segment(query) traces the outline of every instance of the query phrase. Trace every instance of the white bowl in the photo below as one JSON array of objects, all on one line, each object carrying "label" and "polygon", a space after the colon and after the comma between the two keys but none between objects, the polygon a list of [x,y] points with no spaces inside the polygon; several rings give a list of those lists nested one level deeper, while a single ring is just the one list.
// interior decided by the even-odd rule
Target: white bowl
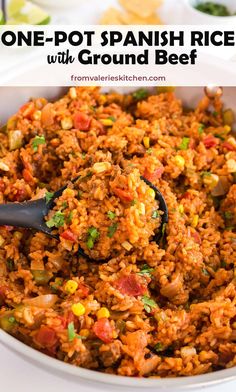
[{"label": "white bowl", "polygon": [[[153,379],[123,377],[101,373],[67,364],[43,354],[25,345],[0,329],[0,343],[19,355],[19,360],[22,358],[39,367],[58,376],[64,377],[77,382],[81,387],[85,382],[97,389],[102,390],[105,384],[109,384],[116,386],[115,390],[120,390],[121,387],[140,388],[150,389],[151,388],[160,389],[166,391],[178,391],[191,390],[198,387],[204,387],[222,383],[227,381],[236,380],[236,367],[202,375],[197,376],[173,378]],[[29,87],[25,88],[5,87],[0,87],[0,117],[4,123],[8,116],[16,111],[18,107],[26,101],[29,97],[43,96],[50,99],[55,98],[64,92],[64,88],[52,87]],[[203,94],[203,87],[182,87],[176,89],[177,96],[182,99],[185,105],[189,107],[195,106]],[[236,87],[226,87],[224,90],[224,97],[225,107],[232,108],[236,114],[236,103],[235,99],[236,91]],[[114,88],[120,92],[128,92],[136,88],[124,88]],[[35,78],[37,75],[37,70],[32,69],[31,73],[35,73]]]},{"label": "white bowl", "polygon": [[39,5],[41,5],[52,8],[62,8],[75,7],[79,7],[83,2],[84,4],[85,0],[31,0],[34,2],[38,4]]},{"label": "white bowl", "polygon": [[[204,3],[210,0],[182,0],[183,5],[182,10],[182,23],[193,24],[197,25],[201,24],[203,25],[232,24],[232,25],[236,23],[236,15],[233,15],[225,17],[215,16],[204,13],[193,8],[199,3]],[[236,0],[213,0],[213,2],[225,5],[231,13],[236,13]]]}]

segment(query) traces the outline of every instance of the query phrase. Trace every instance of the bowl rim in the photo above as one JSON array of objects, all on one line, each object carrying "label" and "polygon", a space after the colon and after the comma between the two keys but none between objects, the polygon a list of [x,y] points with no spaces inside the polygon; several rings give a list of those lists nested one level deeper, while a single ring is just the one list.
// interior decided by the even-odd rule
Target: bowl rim
[{"label": "bowl rim", "polygon": [[[185,5],[188,9],[190,11],[196,16],[198,16],[200,15],[205,18],[210,18],[214,23],[214,19],[218,21],[222,21],[223,24],[226,20],[229,21],[231,20],[233,22],[234,19],[236,19],[236,15],[222,16],[217,16],[205,13],[196,9],[190,2],[192,1],[190,0],[183,0],[183,1]],[[197,24],[196,22],[195,24]]]},{"label": "bowl rim", "polygon": [[216,385],[220,383],[232,381],[236,379],[236,367],[234,367],[200,375],[174,378],[143,378],[119,376],[110,374],[103,373],[93,370],[86,369],[65,363],[57,359],[48,356],[28,346],[2,330],[0,330],[0,343],[4,346],[22,357],[26,360],[30,361],[31,364],[36,365],[39,363],[44,370],[48,371],[52,370],[57,375],[70,375],[77,382],[87,380],[101,384],[130,387],[143,388],[157,388],[164,389],[173,388],[176,390],[194,389],[196,388]]}]

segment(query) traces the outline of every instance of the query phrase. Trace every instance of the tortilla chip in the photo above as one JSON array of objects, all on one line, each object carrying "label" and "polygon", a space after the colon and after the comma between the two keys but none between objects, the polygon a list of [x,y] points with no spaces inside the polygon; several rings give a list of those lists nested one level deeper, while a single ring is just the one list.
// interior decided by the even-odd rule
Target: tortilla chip
[{"label": "tortilla chip", "polygon": [[158,25],[162,24],[162,22],[160,18],[156,15],[151,15],[148,17],[144,18],[131,13],[124,13],[120,15],[121,17],[122,24],[129,25]]},{"label": "tortilla chip", "polygon": [[120,5],[127,11],[139,16],[143,18],[146,18],[154,14],[159,6],[161,5],[162,1],[163,0],[119,0]]}]

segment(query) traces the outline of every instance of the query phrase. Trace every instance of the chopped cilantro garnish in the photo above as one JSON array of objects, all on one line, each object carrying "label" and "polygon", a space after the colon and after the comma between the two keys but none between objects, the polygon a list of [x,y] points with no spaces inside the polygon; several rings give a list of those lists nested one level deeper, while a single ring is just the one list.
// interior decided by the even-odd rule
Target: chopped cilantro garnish
[{"label": "chopped cilantro garnish", "polygon": [[54,227],[58,228],[64,225],[65,220],[64,218],[64,214],[60,211],[59,211],[55,213],[53,217],[46,222],[47,227],[51,228]]},{"label": "chopped cilantro garnish", "polygon": [[90,227],[88,230],[87,245],[88,248],[91,249],[95,246],[94,245],[95,241],[99,238],[100,234],[98,230],[94,227]]},{"label": "chopped cilantro garnish", "polygon": [[202,272],[205,276],[209,276],[209,275],[208,271],[204,268],[203,267]]},{"label": "chopped cilantro garnish", "polygon": [[68,333],[68,338],[69,342],[73,341],[75,337],[76,338],[84,339],[86,338],[82,336],[77,334],[75,331],[74,322],[70,322],[68,325],[67,331]]},{"label": "chopped cilantro garnish", "polygon": [[178,148],[178,149],[183,150],[187,150],[189,145],[190,139],[189,137],[183,137],[181,143]]},{"label": "chopped cilantro garnish", "polygon": [[211,172],[203,171],[202,173],[201,171],[201,176],[211,176],[212,173]]},{"label": "chopped cilantro garnish", "polygon": [[12,324],[13,324],[17,321],[16,320],[14,316],[10,316],[8,319],[8,321]]},{"label": "chopped cilantro garnish", "polygon": [[226,211],[225,213],[224,211],[224,215],[227,220],[232,219],[233,215],[231,211]]},{"label": "chopped cilantro garnish", "polygon": [[70,223],[72,222],[73,214],[73,213],[74,212],[70,211],[67,217],[67,222]]},{"label": "chopped cilantro garnish", "polygon": [[152,308],[156,308],[157,306],[156,302],[152,299],[149,297],[145,295],[141,298],[141,299],[144,305],[144,309],[145,309],[147,313],[150,313],[152,309]]},{"label": "chopped cilantro garnish", "polygon": [[110,238],[112,238],[115,233],[117,229],[118,225],[119,224],[116,223],[112,224],[112,225],[108,227],[108,232],[107,236]]},{"label": "chopped cilantro garnish", "polygon": [[84,151],[81,155],[82,159],[84,160],[86,156],[86,153]]},{"label": "chopped cilantro garnish", "polygon": [[138,90],[133,93],[133,98],[138,101],[147,98],[148,94],[148,91],[145,89],[142,88]]},{"label": "chopped cilantro garnish", "polygon": [[45,195],[46,203],[47,204],[50,202],[54,195],[54,194],[55,193],[51,192],[46,191]]},{"label": "chopped cilantro garnish", "polygon": [[155,210],[155,212],[154,210],[151,216],[153,219],[157,219],[160,215],[158,211],[159,210]]},{"label": "chopped cilantro garnish", "polygon": [[6,260],[6,264],[8,271],[12,272],[13,270],[14,272],[15,268],[14,260],[10,258],[7,258]]},{"label": "chopped cilantro garnish", "polygon": [[204,124],[200,124],[198,128],[198,133],[201,135],[203,133],[205,126]]},{"label": "chopped cilantro garnish", "polygon": [[214,134],[215,137],[220,139],[220,140],[224,141],[225,139],[222,135],[218,134]]},{"label": "chopped cilantro garnish", "polygon": [[116,214],[114,212],[110,211],[109,212],[108,210],[107,215],[110,220],[112,220],[116,218]]},{"label": "chopped cilantro garnish", "polygon": [[163,347],[162,343],[159,342],[154,346],[154,350],[157,352],[163,351],[164,347]]},{"label": "chopped cilantro garnish", "polygon": [[117,121],[115,120],[117,119],[113,116],[111,116],[107,118],[113,122]]},{"label": "chopped cilantro garnish", "polygon": [[66,201],[65,200],[62,204],[62,208],[64,209],[68,207],[68,205]]},{"label": "chopped cilantro garnish", "polygon": [[131,206],[133,206],[137,204],[137,200],[135,199],[131,201]]},{"label": "chopped cilantro garnish", "polygon": [[219,113],[217,111],[213,111],[212,114],[214,117],[217,117]]},{"label": "chopped cilantro garnish", "polygon": [[153,149],[152,148],[148,148],[146,151],[147,154],[151,154],[153,151]]},{"label": "chopped cilantro garnish", "polygon": [[38,146],[46,143],[44,135],[40,136],[37,135],[33,140],[32,143],[33,151],[36,152],[38,151]]},{"label": "chopped cilantro garnish", "polygon": [[138,275],[145,275],[149,277],[151,277],[151,275],[154,270],[155,269],[150,267],[146,264],[144,264],[141,269],[139,273],[138,271]]}]

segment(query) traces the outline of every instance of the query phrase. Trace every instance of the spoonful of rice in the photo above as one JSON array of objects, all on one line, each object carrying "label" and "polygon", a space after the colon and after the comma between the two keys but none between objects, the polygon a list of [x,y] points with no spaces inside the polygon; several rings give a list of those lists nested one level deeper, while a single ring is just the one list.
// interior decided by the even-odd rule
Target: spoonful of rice
[{"label": "spoonful of rice", "polygon": [[92,259],[104,259],[123,249],[129,251],[133,248],[147,246],[151,240],[158,243],[163,236],[168,219],[168,209],[162,193],[149,181],[141,176],[137,169],[130,168],[122,169],[118,165],[113,165],[109,162],[97,162],[89,169],[83,169],[76,178],[53,193],[45,191],[45,197],[38,199],[19,203],[8,203],[0,205],[0,225],[7,225],[32,229],[39,231],[59,240],[62,246],[69,251],[78,252],[83,256]]}]

